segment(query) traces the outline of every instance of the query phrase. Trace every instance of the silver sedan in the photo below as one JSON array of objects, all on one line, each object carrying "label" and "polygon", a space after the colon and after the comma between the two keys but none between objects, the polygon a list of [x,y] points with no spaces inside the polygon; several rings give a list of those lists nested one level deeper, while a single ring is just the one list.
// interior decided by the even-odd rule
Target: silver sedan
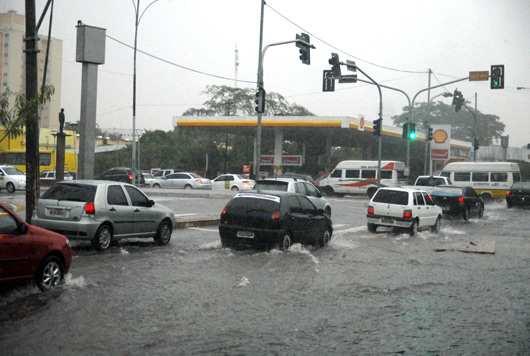
[{"label": "silver sedan", "polygon": [[118,240],[122,238],[154,238],[155,242],[161,245],[165,245],[169,242],[176,223],[173,212],[164,206],[157,204],[136,187],[126,183],[92,180],[78,180],[74,181],[56,183],[45,192],[39,201],[36,213],[32,220],[33,224],[65,235],[69,238],[90,241],[97,250],[104,250],[108,248],[113,240]]},{"label": "silver sedan", "polygon": [[192,189],[201,189],[212,190],[212,184],[211,180],[199,176],[194,173],[190,172],[180,172],[178,173],[168,174],[168,175],[153,180],[151,184],[152,188],[169,188]]}]

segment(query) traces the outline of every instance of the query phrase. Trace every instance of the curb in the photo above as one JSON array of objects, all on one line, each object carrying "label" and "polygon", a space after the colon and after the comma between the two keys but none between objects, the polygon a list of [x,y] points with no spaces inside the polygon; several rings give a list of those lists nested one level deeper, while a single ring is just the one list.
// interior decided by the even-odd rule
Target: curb
[{"label": "curb", "polygon": [[176,228],[179,229],[183,229],[191,227],[196,227],[209,226],[218,225],[220,221],[220,219],[215,217],[205,217],[207,218],[197,219],[177,219],[176,222]]}]

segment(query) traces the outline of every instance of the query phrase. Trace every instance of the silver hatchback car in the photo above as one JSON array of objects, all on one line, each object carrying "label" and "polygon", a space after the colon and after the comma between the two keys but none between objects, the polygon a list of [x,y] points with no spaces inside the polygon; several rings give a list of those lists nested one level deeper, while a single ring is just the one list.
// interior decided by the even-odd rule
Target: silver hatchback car
[{"label": "silver hatchback car", "polygon": [[127,183],[93,180],[78,180],[58,183],[51,186],[42,196],[32,220],[33,224],[62,234],[73,240],[88,240],[97,250],[104,250],[108,248],[113,240],[118,240],[122,238],[146,238],[153,237],[156,243],[164,245],[169,242],[176,223],[173,212],[168,208],[157,204],[136,187]]}]

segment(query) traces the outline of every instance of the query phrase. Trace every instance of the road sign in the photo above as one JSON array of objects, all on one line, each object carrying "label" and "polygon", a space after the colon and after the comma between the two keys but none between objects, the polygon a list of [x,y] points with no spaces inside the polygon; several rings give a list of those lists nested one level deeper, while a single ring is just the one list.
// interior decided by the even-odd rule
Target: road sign
[{"label": "road sign", "polygon": [[341,75],[339,78],[339,83],[356,83],[357,81],[357,74],[353,74],[351,75]]},{"label": "road sign", "polygon": [[335,91],[335,83],[332,70],[323,70],[323,92],[331,92]]},{"label": "road sign", "polygon": [[469,74],[469,81],[485,81],[489,80],[489,71],[470,71]]}]

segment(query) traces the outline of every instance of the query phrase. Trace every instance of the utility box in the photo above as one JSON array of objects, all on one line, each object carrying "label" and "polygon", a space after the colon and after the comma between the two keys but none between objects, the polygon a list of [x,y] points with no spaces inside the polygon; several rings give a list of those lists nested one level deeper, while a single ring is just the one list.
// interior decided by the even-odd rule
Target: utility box
[{"label": "utility box", "polygon": [[76,60],[76,62],[99,64],[104,64],[105,60],[105,51],[106,29],[98,27],[86,25],[78,21],[77,28]]}]

